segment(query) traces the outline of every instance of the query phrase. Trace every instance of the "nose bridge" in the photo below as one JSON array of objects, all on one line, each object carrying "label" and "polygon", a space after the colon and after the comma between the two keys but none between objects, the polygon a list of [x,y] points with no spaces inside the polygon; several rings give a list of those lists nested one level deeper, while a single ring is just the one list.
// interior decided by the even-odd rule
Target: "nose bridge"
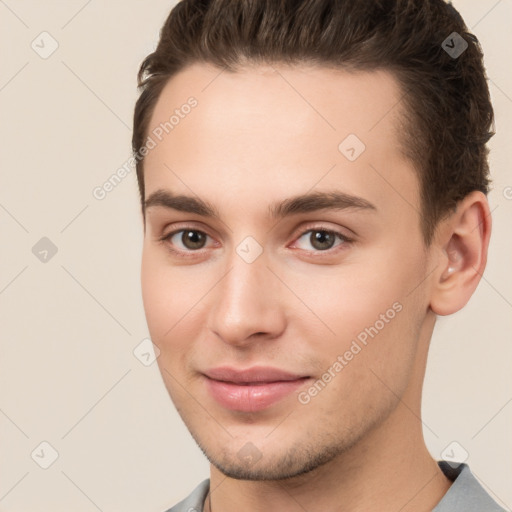
[{"label": "nose bridge", "polygon": [[215,303],[211,311],[209,322],[210,329],[225,341],[234,344],[244,343],[252,334],[261,333],[271,336],[277,335],[284,325],[284,310],[280,302],[282,295],[279,291],[279,282],[267,266],[269,262],[264,252],[254,257],[254,251],[249,258],[252,250],[249,241],[249,246],[242,244],[233,252],[227,263],[229,270],[219,284],[214,295]]}]

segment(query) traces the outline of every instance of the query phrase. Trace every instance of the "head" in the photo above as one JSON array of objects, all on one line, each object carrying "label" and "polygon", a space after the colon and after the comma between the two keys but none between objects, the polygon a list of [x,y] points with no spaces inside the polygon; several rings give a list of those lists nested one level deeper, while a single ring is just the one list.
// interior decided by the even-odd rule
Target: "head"
[{"label": "head", "polygon": [[[437,314],[451,314],[467,304],[485,266],[490,227],[486,196],[489,184],[486,143],[490,137],[493,114],[479,45],[454,8],[440,0],[405,0],[364,2],[318,1],[184,1],[177,4],[164,24],[156,50],[145,59],[139,71],[140,96],[135,107],[133,140],[145,233],[142,267],[143,299],[151,337],[160,350],[159,367],[170,394],[189,430],[212,463],[233,478],[277,479],[305,473],[368,441],[371,433],[385,428],[392,435],[401,400],[407,397],[418,411],[427,350]],[[244,370],[263,366],[283,370],[298,378],[278,401],[269,401],[256,391],[244,407],[218,397],[236,391],[211,386],[216,369],[227,367]],[[455,59],[442,43],[455,32],[469,44]]]}]

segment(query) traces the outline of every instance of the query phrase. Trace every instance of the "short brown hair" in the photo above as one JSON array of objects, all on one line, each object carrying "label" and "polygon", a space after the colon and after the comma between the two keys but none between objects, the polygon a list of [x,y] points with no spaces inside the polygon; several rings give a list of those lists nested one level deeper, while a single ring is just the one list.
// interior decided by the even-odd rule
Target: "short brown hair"
[{"label": "short brown hair", "polygon": [[[246,64],[303,63],[343,69],[368,71],[380,69],[389,70],[397,78],[403,93],[403,150],[417,171],[421,189],[421,227],[426,246],[430,245],[437,223],[457,206],[458,202],[473,190],[480,190],[487,195],[489,188],[488,150],[486,144],[493,134],[494,118],[483,60],[483,54],[477,38],[469,32],[462,18],[452,5],[442,0],[181,0],[171,11],[161,30],[157,49],[143,60],[138,73],[138,85],[141,93],[135,107],[132,144],[134,154],[138,154],[145,141],[151,116],[163,87],[178,72],[195,62],[213,64],[234,73]],[[468,43],[467,49],[456,58],[443,48],[443,42],[455,32]],[[138,157],[136,166],[144,216],[144,193],[143,158]],[[448,39],[450,48],[456,43]]]}]

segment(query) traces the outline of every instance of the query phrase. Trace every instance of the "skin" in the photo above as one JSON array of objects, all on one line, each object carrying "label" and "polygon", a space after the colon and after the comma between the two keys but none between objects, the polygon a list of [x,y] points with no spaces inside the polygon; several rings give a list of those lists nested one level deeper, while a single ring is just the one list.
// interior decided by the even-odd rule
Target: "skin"
[{"label": "skin", "polygon": [[[167,390],[192,435],[211,462],[211,505],[213,511],[416,511],[431,510],[451,486],[424,445],[421,417],[421,394],[429,343],[437,315],[453,314],[468,302],[485,267],[491,225],[487,197],[475,191],[462,201],[456,211],[439,224],[433,243],[427,249],[422,238],[418,179],[412,163],[401,153],[399,88],[392,75],[385,71],[350,73],[311,66],[257,65],[230,74],[205,64],[194,64],[172,78],[163,90],[151,119],[150,131],[193,95],[199,103],[145,158],[146,200],[159,189],[203,199],[218,210],[218,219],[159,206],[147,207],[142,264],[143,300],[151,338],[161,351],[158,362]],[[208,394],[202,371],[224,365],[244,369],[260,364],[311,377],[298,391],[261,412],[245,413],[224,409]],[[273,219],[267,214],[270,205],[301,193],[336,190],[368,200],[376,209],[325,209]],[[298,400],[299,391],[308,390],[351,345],[352,341],[397,302],[403,307],[307,405]],[[352,163],[337,148],[346,135],[355,133],[367,149]],[[248,235],[256,239],[264,252],[250,264],[236,253],[236,248]],[[201,246],[186,245],[181,232],[164,241],[158,239],[180,229],[197,230],[208,235]],[[353,241],[336,237],[328,250],[311,239],[312,231],[333,230]],[[253,462],[238,455],[244,445],[254,457]]]}]

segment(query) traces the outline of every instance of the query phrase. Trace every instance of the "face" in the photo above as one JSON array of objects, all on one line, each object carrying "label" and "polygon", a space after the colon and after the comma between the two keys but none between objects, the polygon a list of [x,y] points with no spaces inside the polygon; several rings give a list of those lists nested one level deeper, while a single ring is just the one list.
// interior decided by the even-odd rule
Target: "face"
[{"label": "face", "polygon": [[142,264],[143,301],[151,338],[160,351],[158,364],[170,396],[195,440],[213,464],[228,476],[246,479],[277,479],[302,474],[328,462],[360,444],[390,417],[418,369],[416,358],[429,301],[425,280],[428,259],[420,229],[418,181],[411,162],[402,156],[399,124],[401,91],[391,75],[383,71],[353,73],[311,67],[257,66],[232,74],[203,64],[193,65],[171,79],[163,90],[152,117],[148,133],[156,144],[145,158],[146,219]]}]

